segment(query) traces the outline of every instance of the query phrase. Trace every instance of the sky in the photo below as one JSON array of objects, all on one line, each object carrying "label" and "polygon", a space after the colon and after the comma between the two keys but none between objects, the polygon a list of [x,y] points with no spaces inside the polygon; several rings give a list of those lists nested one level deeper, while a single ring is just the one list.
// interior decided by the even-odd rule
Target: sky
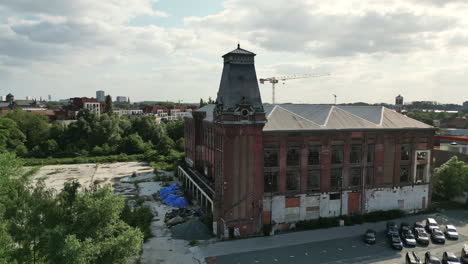
[{"label": "sky", "polygon": [[[276,86],[276,103],[333,103],[335,93],[338,103],[354,102],[391,103],[398,94],[404,95],[405,101],[425,100],[460,104],[468,98],[468,0],[271,0],[267,1],[249,0],[131,0],[1,0],[0,5],[0,96],[11,92],[17,99],[28,96],[45,98],[50,94],[55,100],[80,96],[95,97],[95,90],[102,90],[113,96],[128,96],[133,101],[165,101],[198,102],[201,98],[216,97],[222,70],[222,55],[236,48],[238,41],[243,48],[256,53],[256,69],[258,78],[296,74],[330,74],[330,76],[289,80]],[[263,101],[271,103],[271,84],[259,84]]]}]

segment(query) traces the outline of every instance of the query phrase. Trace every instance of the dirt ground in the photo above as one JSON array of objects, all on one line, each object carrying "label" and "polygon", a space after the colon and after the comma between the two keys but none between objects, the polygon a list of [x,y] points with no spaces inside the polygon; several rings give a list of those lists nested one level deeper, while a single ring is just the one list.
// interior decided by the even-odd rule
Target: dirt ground
[{"label": "dirt ground", "polygon": [[[149,206],[155,214],[151,226],[154,237],[150,238],[143,246],[142,263],[153,264],[165,263],[174,264],[199,263],[193,256],[188,241],[175,239],[171,238],[171,233],[164,223],[165,213],[175,208],[163,204],[159,201],[155,201],[152,195],[160,189],[162,183],[154,181],[154,170],[145,163],[133,162],[123,162],[121,163],[90,164],[52,165],[42,167],[35,176],[35,180],[44,179],[45,185],[58,191],[62,189],[65,182],[76,180],[85,188],[89,188],[94,183],[100,185],[110,185],[115,193],[126,197],[127,199],[134,200],[141,198],[145,200],[144,204]],[[170,172],[160,172],[167,174],[173,174]]]}]

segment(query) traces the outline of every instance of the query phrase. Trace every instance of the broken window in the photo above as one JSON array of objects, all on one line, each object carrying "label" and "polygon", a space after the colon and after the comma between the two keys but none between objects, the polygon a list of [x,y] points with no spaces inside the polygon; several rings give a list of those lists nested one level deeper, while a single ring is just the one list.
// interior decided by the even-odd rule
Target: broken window
[{"label": "broken window", "polygon": [[300,149],[296,147],[290,147],[288,148],[287,157],[287,166],[299,166],[300,162]]},{"label": "broken window", "polygon": [[332,164],[342,164],[343,162],[343,146],[341,145],[335,145],[333,146],[332,147]]},{"label": "broken window", "polygon": [[362,145],[351,145],[350,162],[352,164],[358,164],[361,162],[362,156]]},{"label": "broken window", "polygon": [[264,167],[278,167],[278,153],[279,153],[278,149],[265,149],[264,152]]},{"label": "broken window", "polygon": [[287,191],[298,191],[300,187],[300,174],[298,170],[288,170],[287,172],[287,176],[286,183]]},{"label": "broken window", "polygon": [[373,163],[375,158],[375,146],[374,144],[370,144],[368,145],[367,162],[369,163]]},{"label": "broken window", "polygon": [[341,188],[342,173],[342,169],[340,168],[333,168],[331,171],[331,176],[330,180],[331,180],[330,184],[331,188]]},{"label": "broken window", "polygon": [[321,147],[319,146],[313,146],[309,148],[309,152],[308,163],[310,165],[320,165],[320,155]]},{"label": "broken window", "polygon": [[400,182],[403,183],[408,183],[410,179],[410,167],[408,166],[402,166],[400,169]]},{"label": "broken window", "polygon": [[425,165],[417,165],[416,172],[416,183],[423,183],[424,181],[425,169]]},{"label": "broken window", "polygon": [[373,186],[374,182],[374,167],[367,167],[366,174],[366,180],[365,182],[366,186]]},{"label": "broken window", "polygon": [[309,191],[314,190],[319,190],[320,188],[320,179],[321,175],[320,170],[310,170],[308,171],[307,188]]},{"label": "broken window", "polygon": [[355,167],[350,169],[350,180],[349,185],[352,186],[360,186],[361,182],[361,168]]},{"label": "broken window", "polygon": [[329,195],[330,199],[331,200],[337,200],[341,199],[341,193],[332,193]]},{"label": "broken window", "polygon": [[411,156],[410,152],[411,152],[410,144],[402,144],[401,147],[401,160],[405,161],[409,161]]},{"label": "broken window", "polygon": [[277,186],[278,178],[278,171],[270,171],[266,170],[264,174],[264,191],[267,192],[271,192],[275,193],[278,192],[278,184]]},{"label": "broken window", "polygon": [[417,154],[417,160],[419,161],[423,160],[426,161],[427,159],[427,152],[423,151],[418,151]]}]

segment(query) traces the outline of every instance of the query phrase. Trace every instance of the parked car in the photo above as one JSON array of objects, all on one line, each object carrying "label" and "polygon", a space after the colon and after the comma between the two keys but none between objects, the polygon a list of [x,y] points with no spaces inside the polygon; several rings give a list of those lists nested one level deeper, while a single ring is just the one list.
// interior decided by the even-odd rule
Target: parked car
[{"label": "parked car", "polygon": [[387,228],[386,232],[387,236],[391,237],[394,234],[398,234],[398,227],[396,223],[394,222],[387,222]]},{"label": "parked car", "polygon": [[401,239],[402,239],[404,244],[408,246],[416,246],[416,240],[412,232],[409,224],[407,223],[401,223],[400,228],[400,233]]},{"label": "parked car", "polygon": [[419,227],[418,227],[414,229],[414,234],[416,239],[419,244],[424,245],[429,245],[429,236],[423,228]]},{"label": "parked car", "polygon": [[423,222],[415,222],[414,227],[415,228],[424,228],[424,226]]},{"label": "parked car", "polygon": [[439,228],[435,228],[432,230],[431,237],[432,241],[435,243],[439,243],[444,244],[445,242],[445,237],[441,230]]},{"label": "parked car", "polygon": [[459,260],[454,253],[445,251],[443,254],[442,263],[445,264],[460,264],[460,262]]},{"label": "parked car", "polygon": [[432,230],[436,228],[440,229],[438,224],[434,218],[427,218],[426,221],[426,229],[428,233],[432,233]]},{"label": "parked car", "polygon": [[452,225],[446,225],[444,229],[444,232],[447,239],[450,239],[457,240],[459,236],[456,227]]},{"label": "parked car", "polygon": [[466,243],[462,249],[461,253],[461,257],[460,259],[462,263],[467,264],[468,264],[468,244],[467,246]]},{"label": "parked car", "polygon": [[441,264],[441,262],[439,258],[438,258],[433,254],[429,251],[425,253],[425,264]]},{"label": "parked car", "polygon": [[410,252],[407,252],[406,257],[406,264],[422,264],[422,262],[419,258],[414,251]]},{"label": "parked car", "polygon": [[365,233],[363,237],[364,242],[368,244],[375,244],[376,242],[376,231],[372,230],[373,229],[368,229]]},{"label": "parked car", "polygon": [[389,239],[391,244],[392,248],[396,249],[401,250],[403,249],[403,245],[401,240],[398,234],[392,234]]}]

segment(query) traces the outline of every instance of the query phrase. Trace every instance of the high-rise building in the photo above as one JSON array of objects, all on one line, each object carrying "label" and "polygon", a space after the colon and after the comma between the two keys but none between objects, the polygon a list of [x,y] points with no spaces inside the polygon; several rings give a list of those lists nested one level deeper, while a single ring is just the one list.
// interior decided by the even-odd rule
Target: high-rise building
[{"label": "high-rise building", "polygon": [[52,97],[49,93],[48,97],[48,101],[52,101]]},{"label": "high-rise building", "polygon": [[403,97],[400,95],[398,95],[395,99],[395,108],[396,112],[401,113],[403,106]]},{"label": "high-rise building", "polygon": [[105,92],[101,90],[97,90],[99,91],[96,91],[96,98],[98,101],[99,102],[105,102]]},{"label": "high-rise building", "polygon": [[127,97],[125,96],[117,96],[116,98],[116,102],[119,103],[127,103]]}]

